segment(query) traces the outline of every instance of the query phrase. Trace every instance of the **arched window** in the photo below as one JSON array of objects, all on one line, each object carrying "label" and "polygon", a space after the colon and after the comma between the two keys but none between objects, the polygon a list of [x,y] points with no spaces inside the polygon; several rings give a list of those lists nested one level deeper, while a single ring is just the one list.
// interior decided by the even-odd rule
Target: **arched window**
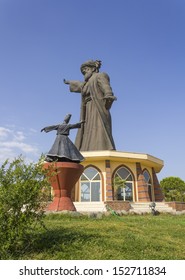
[{"label": "arched window", "polygon": [[101,178],[98,170],[93,167],[89,167],[85,169],[81,177],[80,188],[81,197],[81,201],[84,202],[100,201],[101,197]]},{"label": "arched window", "polygon": [[145,169],[143,172],[144,177],[148,187],[148,192],[150,200],[152,201],[152,183],[151,178],[149,172]]},{"label": "arched window", "polygon": [[115,172],[113,180],[114,194],[114,199],[121,200],[127,200],[132,201],[133,199],[133,190],[134,182],[133,177],[131,173],[128,169],[124,167],[121,167]]}]

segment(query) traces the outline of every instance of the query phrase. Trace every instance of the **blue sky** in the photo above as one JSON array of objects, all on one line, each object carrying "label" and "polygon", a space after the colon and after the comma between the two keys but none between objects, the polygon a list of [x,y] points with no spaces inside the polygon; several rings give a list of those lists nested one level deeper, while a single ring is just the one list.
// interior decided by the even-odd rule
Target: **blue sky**
[{"label": "blue sky", "polygon": [[[22,154],[28,159],[37,160],[41,153],[45,153],[49,150],[55,139],[55,131],[48,134],[40,133],[40,129],[45,126],[60,123],[68,112],[72,114],[71,122],[79,122],[80,104],[80,95],[76,93],[69,93],[68,86],[63,83],[63,78],[81,80],[83,79],[79,66],[88,59],[102,59],[102,66],[101,70],[109,74],[113,91],[117,98],[111,110],[113,127],[113,134],[117,150],[129,152],[146,153],[164,160],[165,166],[158,176],[160,180],[165,177],[172,176],[177,176],[185,180],[185,107],[185,0],[95,0],[91,1],[79,0],[0,0],[0,94],[1,98],[0,107],[0,161]],[[76,131],[72,131],[69,138],[74,141]]]}]

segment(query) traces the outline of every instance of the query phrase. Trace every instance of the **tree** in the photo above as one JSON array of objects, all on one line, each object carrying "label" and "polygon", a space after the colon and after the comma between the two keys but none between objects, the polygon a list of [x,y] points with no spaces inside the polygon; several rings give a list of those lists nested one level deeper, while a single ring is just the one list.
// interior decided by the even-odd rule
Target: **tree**
[{"label": "tree", "polygon": [[[124,194],[125,194],[126,182],[126,180],[122,179],[120,176],[116,175],[113,182],[113,194],[114,200],[118,200],[117,199],[119,200],[121,196],[121,191],[122,189]],[[122,198],[125,200],[125,197]]]},{"label": "tree", "polygon": [[181,201],[181,202],[185,201],[185,182],[181,179],[178,177],[168,177],[161,180],[160,185],[163,191],[165,198],[166,201]]},{"label": "tree", "polygon": [[26,164],[22,157],[19,157],[10,163],[7,159],[0,168],[0,259],[6,259],[13,256],[16,257],[19,255],[21,250],[29,247],[33,239],[33,235],[36,225],[44,225],[43,222],[44,212],[48,198],[48,190],[49,186],[45,172],[42,167],[41,160],[38,164],[32,163]]}]

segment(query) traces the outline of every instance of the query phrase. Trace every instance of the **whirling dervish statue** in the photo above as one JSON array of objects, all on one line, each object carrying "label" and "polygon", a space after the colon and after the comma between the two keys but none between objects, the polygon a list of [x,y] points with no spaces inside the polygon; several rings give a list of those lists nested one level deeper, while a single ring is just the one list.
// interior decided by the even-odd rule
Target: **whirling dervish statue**
[{"label": "whirling dervish statue", "polygon": [[84,121],[74,124],[69,124],[69,121],[71,117],[71,114],[68,114],[64,119],[63,123],[46,127],[40,130],[42,131],[49,132],[55,130],[57,131],[57,136],[54,143],[52,147],[49,151],[46,156],[45,161],[50,162],[56,161],[59,162],[72,162],[79,163],[84,160],[84,158],[69,138],[69,133],[71,129],[80,128],[82,124]]}]

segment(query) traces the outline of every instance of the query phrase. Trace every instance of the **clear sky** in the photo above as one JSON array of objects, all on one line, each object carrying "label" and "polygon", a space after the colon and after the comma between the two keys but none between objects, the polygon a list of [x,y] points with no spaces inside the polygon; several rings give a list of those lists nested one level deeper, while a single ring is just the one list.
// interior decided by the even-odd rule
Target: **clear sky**
[{"label": "clear sky", "polygon": [[[83,79],[79,66],[88,59],[102,60],[102,66],[101,70],[109,74],[113,91],[117,99],[111,110],[113,129],[113,135],[118,151],[146,153],[164,160],[165,165],[158,176],[160,180],[165,177],[172,176],[178,176],[185,181],[185,34],[185,0],[95,0],[91,1],[83,0],[0,0],[0,146],[0,162],[21,154],[28,159],[37,160],[41,153],[46,153],[51,147],[55,138],[55,131],[47,134],[39,132],[42,127],[60,123],[68,112],[72,114],[71,123],[79,122],[80,115],[80,95],[76,93],[69,93],[69,87],[63,83],[63,78],[81,80]],[[74,142],[76,131],[70,133],[70,139]]]}]

